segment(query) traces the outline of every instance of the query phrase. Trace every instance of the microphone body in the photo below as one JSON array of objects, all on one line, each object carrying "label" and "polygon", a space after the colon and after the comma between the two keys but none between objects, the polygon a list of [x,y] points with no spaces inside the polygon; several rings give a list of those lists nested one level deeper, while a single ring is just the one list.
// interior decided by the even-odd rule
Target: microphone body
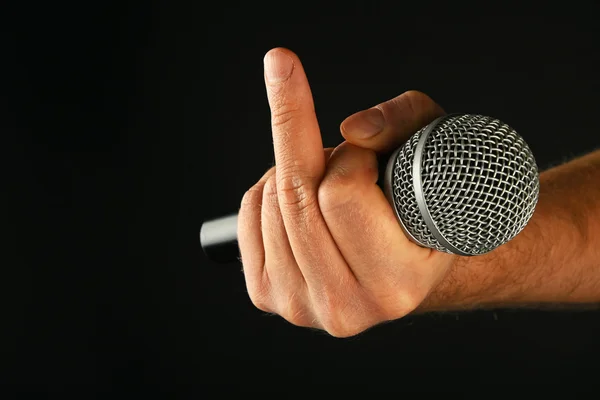
[{"label": "microphone body", "polygon": [[[523,139],[508,125],[494,118],[471,114],[449,114],[435,120],[414,134],[387,159],[380,160],[380,185],[394,210],[399,223],[408,238],[418,245],[453,254],[473,256],[489,252],[514,238],[527,224],[534,212],[539,197],[539,173],[533,154]],[[200,241],[205,254],[215,262],[236,262],[239,253],[237,242],[237,214],[206,221],[200,229]]]}]

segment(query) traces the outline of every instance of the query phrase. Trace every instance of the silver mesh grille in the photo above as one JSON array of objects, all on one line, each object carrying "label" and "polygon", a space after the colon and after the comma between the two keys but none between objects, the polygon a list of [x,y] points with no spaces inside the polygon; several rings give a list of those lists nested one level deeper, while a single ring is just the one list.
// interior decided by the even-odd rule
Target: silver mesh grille
[{"label": "silver mesh grille", "polygon": [[538,170],[534,157],[524,140],[509,126],[496,119],[479,115],[462,114],[448,116],[438,121],[429,132],[422,148],[421,177],[424,202],[434,225],[443,238],[454,250],[436,238],[429,228],[418,206],[413,179],[413,163],[418,142],[428,127],[423,128],[410,138],[398,152],[392,171],[392,197],[399,217],[407,233],[424,246],[451,253],[455,252],[470,255],[485,254],[515,237],[526,225],[534,212],[539,192]]}]

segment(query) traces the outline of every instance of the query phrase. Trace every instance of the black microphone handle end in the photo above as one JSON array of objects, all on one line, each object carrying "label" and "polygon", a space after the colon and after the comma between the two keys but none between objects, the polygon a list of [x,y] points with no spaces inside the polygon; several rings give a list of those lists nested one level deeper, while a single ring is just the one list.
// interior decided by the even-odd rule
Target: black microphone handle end
[{"label": "black microphone handle end", "polygon": [[238,217],[236,213],[229,215],[205,221],[200,228],[199,237],[201,246],[206,256],[212,261],[219,263],[230,263],[239,261],[239,250],[237,236],[237,223]]}]

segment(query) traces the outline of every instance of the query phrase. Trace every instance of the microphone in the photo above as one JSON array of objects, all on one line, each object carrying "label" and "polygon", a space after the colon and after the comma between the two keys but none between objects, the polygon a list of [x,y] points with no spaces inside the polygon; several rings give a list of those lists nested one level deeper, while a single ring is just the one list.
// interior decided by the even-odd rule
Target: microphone
[{"label": "microphone", "polygon": [[[474,256],[487,253],[511,240],[524,229],[534,212],[539,196],[539,172],[534,156],[524,139],[508,125],[495,118],[474,114],[450,114],[438,118],[415,133],[401,146],[392,153],[380,178],[380,183],[401,227],[408,238],[418,245],[439,251],[464,256]],[[237,214],[206,221],[200,229],[200,241],[205,254],[215,262],[228,262],[237,260]]]}]

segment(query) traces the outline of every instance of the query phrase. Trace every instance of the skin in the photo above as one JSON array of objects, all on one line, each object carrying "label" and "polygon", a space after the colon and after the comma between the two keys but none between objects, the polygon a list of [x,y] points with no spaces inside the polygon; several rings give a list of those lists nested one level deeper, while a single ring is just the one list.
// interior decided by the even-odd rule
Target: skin
[{"label": "skin", "polygon": [[238,238],[247,288],[251,302],[261,310],[279,315],[294,325],[321,329],[336,337],[353,336],[379,323],[401,318],[411,313],[491,306],[516,306],[563,303],[600,303],[600,201],[600,151],[542,173],[540,197],[536,211],[527,227],[513,240],[488,254],[476,257],[460,257],[417,246],[404,235],[387,200],[376,182],[378,175],[376,154],[397,148],[420,128],[444,113],[443,109],[424,93],[410,91],[381,104],[348,117],[340,126],[345,141],[334,149],[324,149],[308,82],[299,58],[288,49],[276,48],[267,53],[264,60],[265,81],[271,114],[276,166],[268,171],[244,196],[239,213]]}]

